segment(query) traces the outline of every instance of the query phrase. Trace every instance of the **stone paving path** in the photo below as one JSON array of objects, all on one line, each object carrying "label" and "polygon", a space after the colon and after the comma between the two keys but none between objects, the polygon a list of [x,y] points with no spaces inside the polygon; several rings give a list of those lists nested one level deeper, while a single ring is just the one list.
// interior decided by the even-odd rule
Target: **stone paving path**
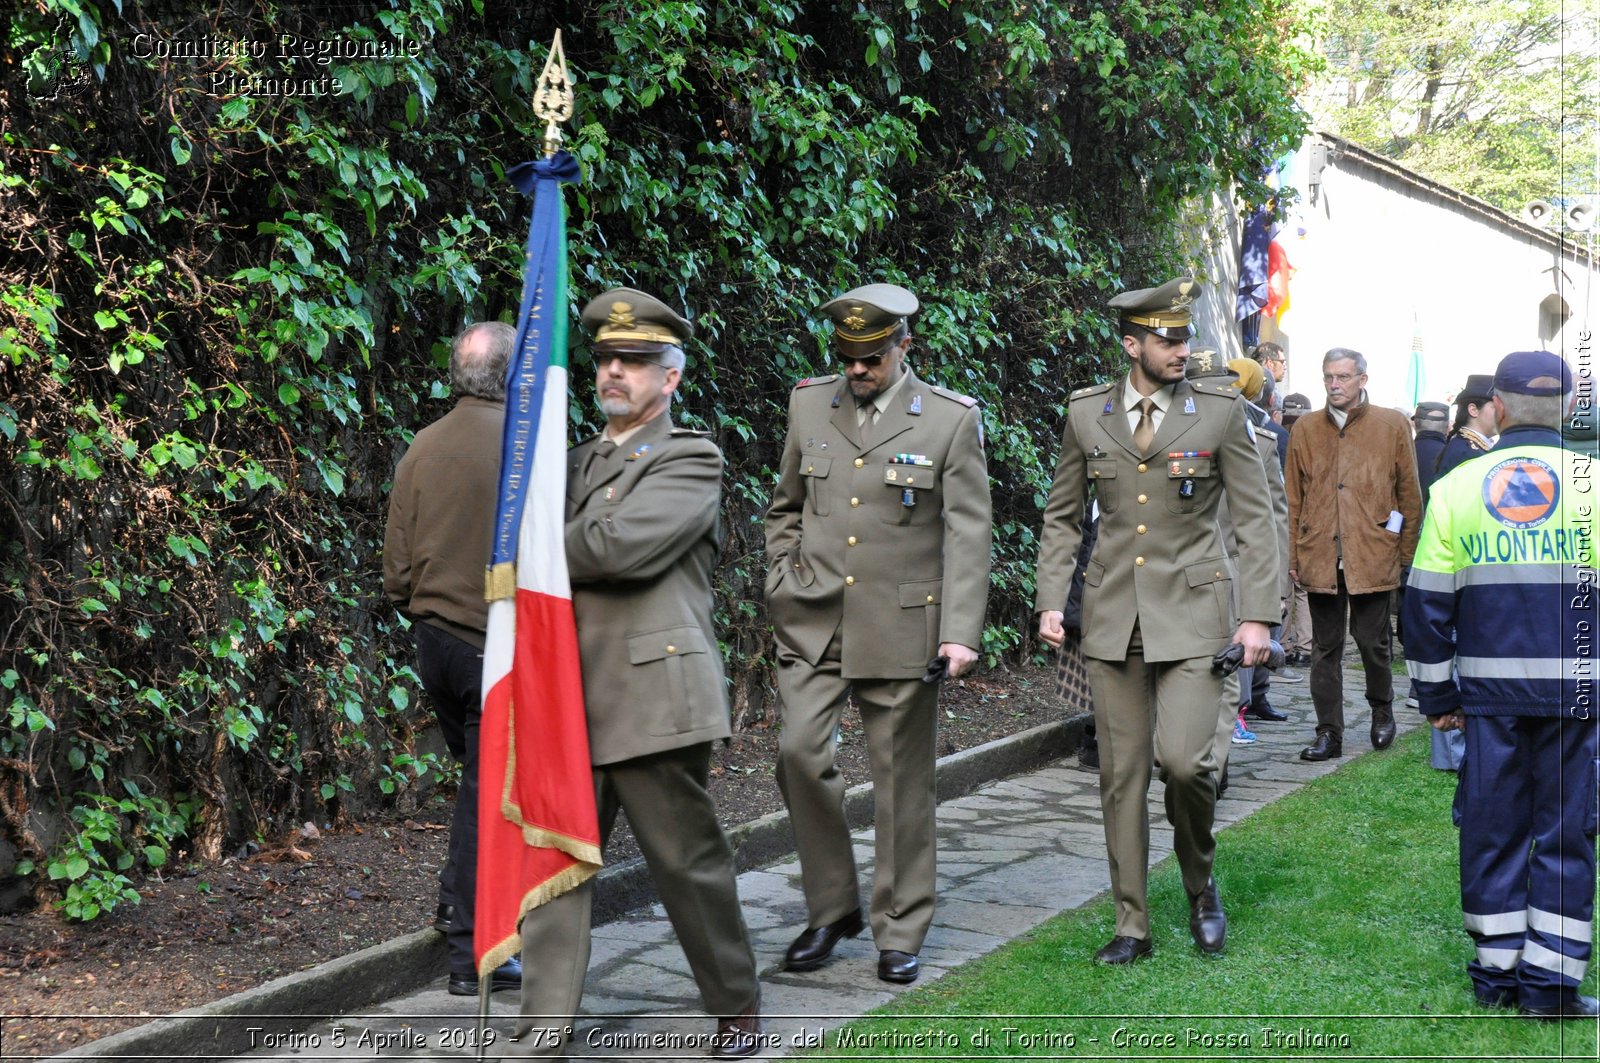
[{"label": "stone paving path", "polygon": [[[1081,906],[1109,888],[1095,774],[1077,769],[1075,759],[995,783],[939,808],[939,901],[922,955],[922,975],[914,987],[894,987],[878,980],[870,931],[841,945],[821,970],[792,975],[779,969],[785,948],[806,921],[797,863],[792,861],[741,874],[738,887],[760,965],[770,1060],[819,1042],[823,1034],[1000,946],[1061,911]],[[569,1059],[704,1059],[714,1024],[704,1013],[663,910],[658,905],[596,929],[582,1012],[568,1055]],[[240,1057],[246,1059],[470,1059],[476,1001],[447,995],[442,974],[437,987],[392,1000],[372,1014],[319,1022]],[[1291,717],[1282,723],[1252,723],[1259,742],[1231,748],[1231,786],[1218,806],[1219,830],[1370,749],[1366,706],[1348,709],[1344,759],[1315,764],[1298,760],[1298,751],[1313,738],[1314,720],[1306,683],[1274,682],[1272,700]],[[1162,816],[1159,780],[1151,783],[1151,865],[1171,854],[1172,831]],[[512,1027],[517,994],[501,993],[492,998],[491,1025],[503,1039]],[[864,888],[870,888],[873,835],[869,828],[854,835]],[[1421,725],[1419,714],[1396,703],[1401,733]],[[1346,669],[1346,691],[1363,689],[1358,671]]]}]

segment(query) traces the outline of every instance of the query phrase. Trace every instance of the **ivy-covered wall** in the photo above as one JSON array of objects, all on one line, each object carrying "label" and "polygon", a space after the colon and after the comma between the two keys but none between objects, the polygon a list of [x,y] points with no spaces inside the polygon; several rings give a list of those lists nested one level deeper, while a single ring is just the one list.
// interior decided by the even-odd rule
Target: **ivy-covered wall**
[{"label": "ivy-covered wall", "polygon": [[[1303,67],[1284,0],[991,3],[980,0],[759,0],[510,3],[496,0],[356,0],[338,5],[160,0],[29,0],[0,48],[0,716],[0,862],[48,873],[79,918],[128,897],[129,877],[185,852],[209,858],[251,834],[401,799],[438,763],[413,742],[430,718],[411,667],[410,638],[380,596],[379,554],[388,478],[413,432],[447,410],[446,341],[467,320],[515,313],[528,206],[502,174],[540,149],[531,91],[557,27],[579,87],[567,144],[584,165],[585,183],[568,191],[574,306],[613,284],[644,287],[685,308],[698,326],[678,419],[713,430],[728,456],[725,521],[731,536],[716,587],[737,715],[742,725],[771,716],[761,530],[792,381],[830,368],[815,307],[840,290],[875,279],[903,283],[923,299],[913,358],[919,374],[983,400],[995,497],[995,579],[984,649],[991,663],[1025,652],[1035,540],[1067,390],[1096,378],[1116,351],[1102,307],[1111,293],[1178,270],[1176,230],[1192,197],[1254,180],[1303,130],[1289,97]],[[597,426],[580,351],[573,434]]]}]

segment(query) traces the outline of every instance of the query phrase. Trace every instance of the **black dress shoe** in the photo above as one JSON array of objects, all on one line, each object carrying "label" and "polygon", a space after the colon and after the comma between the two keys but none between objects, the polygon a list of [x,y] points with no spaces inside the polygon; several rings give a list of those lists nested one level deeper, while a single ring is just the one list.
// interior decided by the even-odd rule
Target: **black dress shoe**
[{"label": "black dress shoe", "polygon": [[719,1059],[734,1059],[743,1058],[756,1054],[762,1047],[763,1024],[760,1015],[759,998],[737,1016],[718,1018],[716,1034],[713,1039],[712,1057]]},{"label": "black dress shoe", "polygon": [[1312,745],[1307,747],[1300,752],[1300,759],[1308,761],[1323,761],[1342,756],[1342,741],[1326,733],[1318,733]]},{"label": "black dress shoe", "polygon": [[1127,965],[1153,953],[1153,942],[1147,938],[1137,938],[1126,936],[1116,936],[1094,954],[1094,962],[1105,965]]},{"label": "black dress shoe", "polygon": [[[490,993],[506,989],[520,989],[522,982],[522,964],[519,957],[512,957],[491,973]],[[448,985],[448,991],[451,995],[476,996],[479,992],[479,980],[476,974],[451,972]]]},{"label": "black dress shoe", "polygon": [[817,968],[828,958],[840,940],[857,936],[865,926],[860,908],[821,928],[808,928],[797,937],[787,950],[785,956],[785,969],[792,971],[805,971]]},{"label": "black dress shoe", "polygon": [[1520,1010],[1523,1015],[1542,1020],[1553,1021],[1571,1019],[1593,1019],[1600,1015],[1600,1004],[1595,997],[1583,996],[1575,993],[1556,1004],[1546,1007],[1523,1004]]},{"label": "black dress shoe", "polygon": [[434,930],[442,934],[448,932],[454,918],[455,908],[452,904],[439,903],[436,908],[435,916],[431,925]]},{"label": "black dress shoe", "polygon": [[1374,750],[1382,750],[1388,748],[1392,743],[1396,734],[1396,727],[1391,705],[1373,707],[1370,736]]},{"label": "black dress shoe", "polygon": [[1289,718],[1287,714],[1277,709],[1267,702],[1262,702],[1258,704],[1253,703],[1245,710],[1245,715],[1252,718],[1270,722],[1282,722]]},{"label": "black dress shoe", "polygon": [[1217,781],[1217,797],[1220,799],[1226,792],[1230,785],[1229,774],[1229,768],[1225,764]]},{"label": "black dress shoe", "polygon": [[907,985],[917,979],[919,972],[918,955],[895,950],[882,950],[880,954],[877,971],[877,975],[880,980]]},{"label": "black dress shoe", "polygon": [[1190,927],[1192,936],[1198,948],[1203,952],[1210,954],[1220,953],[1225,946],[1227,920],[1214,879],[1198,894],[1190,897],[1191,911]]}]

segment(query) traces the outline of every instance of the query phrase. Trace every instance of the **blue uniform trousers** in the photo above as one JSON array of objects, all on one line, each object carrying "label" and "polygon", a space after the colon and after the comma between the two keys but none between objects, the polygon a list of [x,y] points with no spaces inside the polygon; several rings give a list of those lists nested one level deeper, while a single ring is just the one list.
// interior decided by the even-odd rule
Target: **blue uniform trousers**
[{"label": "blue uniform trousers", "polygon": [[1466,715],[1466,755],[1457,779],[1456,810],[1459,819],[1461,892],[1465,926],[1477,948],[1468,970],[1480,998],[1509,998],[1525,1006],[1552,1007],[1569,997],[1586,972],[1592,949],[1596,882],[1597,728],[1592,719]]}]

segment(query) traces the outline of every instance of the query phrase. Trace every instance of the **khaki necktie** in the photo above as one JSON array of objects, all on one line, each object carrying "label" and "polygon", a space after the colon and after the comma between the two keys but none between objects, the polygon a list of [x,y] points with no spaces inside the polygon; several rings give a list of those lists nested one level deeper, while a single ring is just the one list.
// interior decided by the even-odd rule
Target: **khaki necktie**
[{"label": "khaki necktie", "polygon": [[1141,455],[1148,452],[1152,444],[1155,431],[1153,421],[1154,401],[1147,397],[1139,400],[1136,406],[1140,413],[1140,418],[1133,432],[1133,438],[1136,449]]},{"label": "khaki necktie", "polygon": [[870,438],[874,426],[878,418],[879,411],[874,402],[858,406],[858,425],[863,442]]},{"label": "khaki necktie", "polygon": [[584,484],[592,483],[599,473],[599,467],[610,458],[611,454],[617,450],[617,445],[609,440],[602,440],[594,446],[586,461],[584,469]]}]

